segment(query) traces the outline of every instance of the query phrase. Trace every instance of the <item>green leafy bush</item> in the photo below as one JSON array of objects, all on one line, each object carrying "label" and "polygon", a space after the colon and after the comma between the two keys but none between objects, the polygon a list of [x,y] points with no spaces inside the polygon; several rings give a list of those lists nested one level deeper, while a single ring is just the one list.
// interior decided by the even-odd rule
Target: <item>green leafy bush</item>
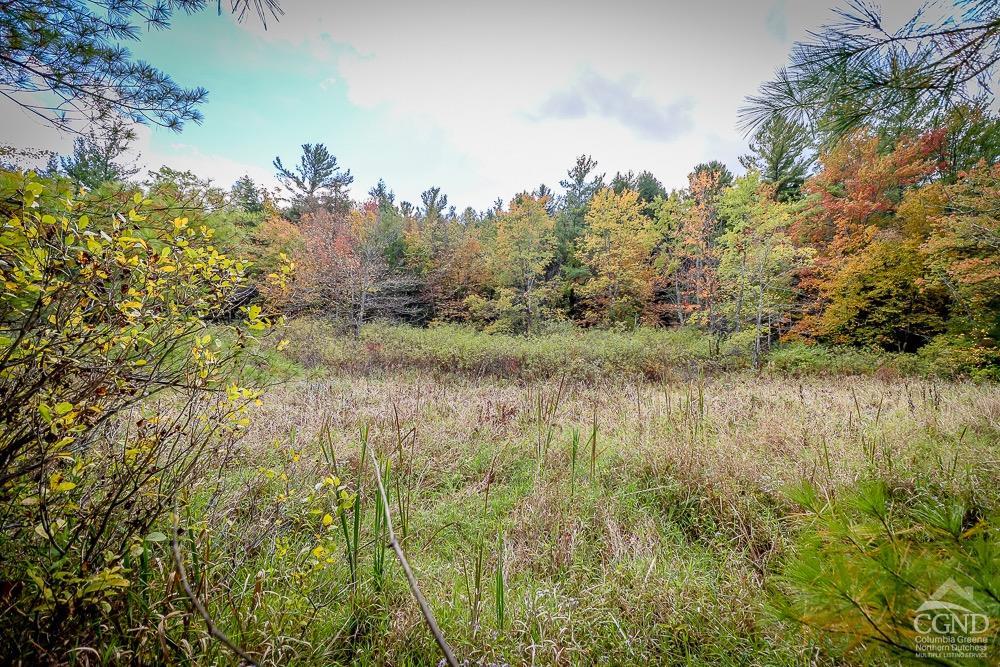
[{"label": "green leafy bush", "polygon": [[[225,459],[229,447],[248,424],[247,407],[258,401],[259,390],[239,384],[242,363],[271,322],[253,305],[228,322],[219,320],[230,295],[244,285],[244,264],[217,251],[209,228],[157,213],[140,192],[77,200],[56,181],[42,181],[20,173],[0,172],[0,457],[0,511],[5,529],[0,537],[0,572],[5,598],[0,615],[0,654],[60,662],[70,646],[86,642],[127,615],[132,605],[149,603],[141,594],[150,568],[150,552],[166,539],[160,521],[192,484]],[[218,339],[225,330],[228,344]]]}]

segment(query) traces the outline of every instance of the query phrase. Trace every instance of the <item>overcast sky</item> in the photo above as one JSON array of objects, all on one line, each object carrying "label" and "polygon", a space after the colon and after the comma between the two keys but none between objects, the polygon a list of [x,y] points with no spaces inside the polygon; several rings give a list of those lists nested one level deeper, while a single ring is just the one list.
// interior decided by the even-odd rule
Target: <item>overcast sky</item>
[{"label": "overcast sky", "polygon": [[[381,176],[401,199],[419,202],[419,193],[431,185],[441,186],[454,205],[480,208],[543,182],[554,188],[581,152],[594,156],[602,172],[651,169],[668,188],[684,186],[687,174],[697,162],[720,158],[735,171],[747,144],[736,124],[741,101],[785,62],[791,44],[833,17],[829,2],[782,0],[699,2],[624,0],[601,2],[361,0],[281,0],[285,15],[265,31],[252,19],[241,25],[212,11],[176,18],[172,30],[146,34],[132,50],[185,85],[204,85],[210,92],[203,125],[189,124],[182,133],[143,128],[138,144],[142,164],[190,169],[227,187],[243,173],[273,185],[272,158],[281,154],[286,164],[296,161],[302,142],[323,142],[356,177],[352,195],[359,199]],[[3,143],[66,151],[72,140],[38,124],[26,114],[4,107]],[[888,10],[903,16],[917,3],[901,0],[884,3]]]}]

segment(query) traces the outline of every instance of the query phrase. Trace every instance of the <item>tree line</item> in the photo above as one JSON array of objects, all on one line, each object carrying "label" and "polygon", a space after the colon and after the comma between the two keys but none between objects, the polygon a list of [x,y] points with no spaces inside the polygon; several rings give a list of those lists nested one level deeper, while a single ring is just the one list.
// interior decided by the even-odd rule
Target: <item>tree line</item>
[{"label": "tree line", "polygon": [[957,108],[941,127],[918,128],[889,139],[875,126],[854,130],[821,147],[804,126],[778,117],[758,129],[742,162],[748,170],[738,177],[717,160],[694,167],[685,188],[667,191],[651,172],[602,174],[592,157],[580,156],[555,191],[542,184],[481,211],[456,209],[438,187],[425,190],[418,205],[399,200],[382,180],[359,202],[350,202],[345,192],[352,179],[321,144],[305,144],[298,170],[290,175],[274,161],[290,190],[287,206],[273,209],[254,234],[295,259],[297,270],[290,289],[275,298],[286,312],[329,314],[357,333],[364,322],[383,317],[422,325],[434,321],[465,322],[489,331],[531,334],[561,320],[585,326],[691,326],[701,328],[718,341],[750,352],[755,358],[780,339],[804,339],[903,352],[942,348],[976,365],[994,359],[1000,309],[997,256],[998,229],[992,201],[997,183],[995,140],[998,128],[980,107]]},{"label": "tree line", "polygon": [[[795,339],[904,352],[944,353],[969,370],[994,367],[1000,323],[1000,234],[994,210],[1000,126],[982,105],[967,104],[953,108],[941,122],[916,124],[905,132],[867,125],[833,138],[818,136],[801,123],[776,116],[755,131],[739,177],[718,160],[695,165],[684,188],[668,191],[650,171],[602,174],[595,159],[581,154],[555,189],[542,184],[482,210],[456,208],[439,186],[426,189],[417,204],[399,200],[382,179],[357,202],[349,197],[354,178],[323,143],[306,144],[292,167],[276,157],[273,165],[285,192],[275,194],[244,176],[228,192],[193,174],[164,169],[150,173],[143,185],[219,231],[219,244],[257,265],[262,277],[286,258],[295,263],[294,275],[280,292],[261,286],[261,297],[287,314],[328,316],[357,336],[365,322],[386,319],[419,325],[460,321],[490,332],[534,334],[562,321],[584,326],[690,326],[707,332],[718,348],[747,353],[755,363],[777,341]],[[77,139],[73,154],[49,161],[49,175],[100,190],[134,178],[136,170],[120,160],[131,137],[124,132]]]}]

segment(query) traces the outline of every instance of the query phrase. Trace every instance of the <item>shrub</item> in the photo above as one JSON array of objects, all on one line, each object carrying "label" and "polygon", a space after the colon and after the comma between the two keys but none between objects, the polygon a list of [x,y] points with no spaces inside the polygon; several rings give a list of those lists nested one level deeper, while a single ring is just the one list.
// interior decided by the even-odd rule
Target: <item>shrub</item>
[{"label": "shrub", "polygon": [[951,377],[964,375],[983,380],[1000,380],[1000,349],[976,341],[972,336],[961,334],[943,334],[936,337],[919,351],[919,355],[936,374]]},{"label": "shrub", "polygon": [[770,352],[767,359],[767,367],[770,371],[795,375],[871,375],[888,371],[904,374],[923,374],[925,370],[915,355],[878,352],[849,347],[833,347],[796,341],[783,344]]},{"label": "shrub", "polygon": [[[226,298],[244,284],[244,264],[217,251],[208,227],[193,228],[186,218],[162,218],[144,210],[148,203],[138,191],[131,199],[75,199],[55,182],[43,182],[18,173],[0,172],[0,415],[0,510],[5,528],[0,541],[0,572],[5,598],[0,616],[0,654],[61,661],[70,644],[82,643],[123,617],[130,590],[141,588],[150,548],[167,538],[155,525],[177,500],[178,494],[226,456],[226,445],[249,423],[244,410],[260,393],[239,383],[241,362],[255,345],[255,335],[271,326],[256,305],[245,309],[239,321],[209,323],[226,309]],[[224,331],[229,344],[218,341]]]},{"label": "shrub", "polygon": [[[692,328],[676,330],[641,328],[634,331],[587,329],[559,326],[535,337],[480,332],[468,326],[443,324],[424,329],[405,326],[378,324],[364,326],[359,342],[337,335],[333,326],[312,320],[297,320],[289,325],[289,352],[294,360],[308,367],[325,366],[348,371],[366,371],[372,368],[396,369],[408,367],[434,371],[493,376],[521,380],[550,377],[565,377],[569,380],[596,381],[617,374],[661,379],[673,373],[688,374],[719,366],[724,362],[710,355],[711,345],[707,337]],[[739,359],[726,358],[725,363],[735,367],[743,362]]]}]

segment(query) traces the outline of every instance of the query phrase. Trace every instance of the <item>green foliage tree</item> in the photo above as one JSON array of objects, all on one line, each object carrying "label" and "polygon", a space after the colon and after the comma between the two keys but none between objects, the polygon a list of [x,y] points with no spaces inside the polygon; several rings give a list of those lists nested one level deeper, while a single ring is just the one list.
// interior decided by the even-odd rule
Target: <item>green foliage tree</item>
[{"label": "green foliage tree", "polygon": [[76,184],[90,189],[94,189],[105,183],[113,181],[126,182],[138,172],[139,168],[133,164],[122,164],[119,160],[128,150],[131,143],[135,138],[134,130],[120,121],[114,121],[104,130],[99,132],[93,130],[85,137],[76,137],[72,155],[59,158],[61,171]]},{"label": "green foliage tree", "polygon": [[983,102],[964,105],[956,105],[940,118],[940,124],[946,133],[941,149],[940,164],[945,180],[954,182],[962,178],[963,173],[971,171],[981,163],[991,166],[1000,162],[1000,120]]},{"label": "green foliage tree", "polygon": [[248,213],[256,214],[264,211],[267,198],[267,194],[266,190],[258,186],[248,175],[244,175],[237,180],[232,187],[230,193],[230,197],[233,204],[241,210]]},{"label": "green foliage tree", "polygon": [[395,194],[386,184],[384,180],[380,178],[376,185],[369,189],[368,194],[370,198],[376,202],[380,210],[385,211],[395,206]]},{"label": "green foliage tree", "polygon": [[888,30],[879,7],[864,0],[850,0],[844,8],[836,10],[839,20],[815,32],[811,41],[795,43],[788,66],[780,70],[775,79],[762,85],[759,94],[750,97],[741,112],[743,126],[752,130],[779,116],[791,123],[801,122],[834,140],[865,125],[872,127],[897,125],[915,114],[932,118],[931,126],[939,124],[935,120],[955,105],[990,98],[1000,56],[1000,4],[992,0],[968,0],[956,2],[942,17],[929,17],[926,6],[894,32]]},{"label": "green foliage tree", "polygon": [[721,197],[719,204],[722,214],[730,221],[729,228],[719,239],[720,257],[718,270],[723,302],[722,309],[733,346],[750,348],[752,366],[758,367],[763,354],[788,326],[797,301],[794,283],[796,274],[810,262],[813,252],[809,247],[795,247],[788,232],[794,212],[789,205],[775,202],[773,185],[764,182],[759,172],[752,171],[737,180]]},{"label": "green foliage tree", "polygon": [[651,203],[658,197],[664,197],[668,194],[660,181],[650,171],[643,171],[637,174],[631,171],[625,173],[616,173],[609,186],[613,190],[619,194],[627,190],[635,191],[639,195],[639,199],[645,206]]},{"label": "green foliage tree", "polygon": [[935,353],[944,357],[952,366],[988,377],[1000,375],[1000,251],[1000,223],[996,214],[996,203],[1000,194],[1000,166],[988,167],[984,164],[968,173],[957,183],[947,186],[943,194],[948,206],[930,219],[931,226],[919,250],[927,263],[927,281],[932,285],[947,292],[952,302],[948,332],[935,341]]},{"label": "green foliage tree", "polygon": [[421,201],[423,206],[419,213],[427,220],[433,222],[444,218],[448,207],[448,196],[442,192],[440,187],[431,187],[421,193]]},{"label": "green foliage tree", "polygon": [[640,202],[646,205],[647,207],[659,197],[666,197],[668,194],[662,183],[655,176],[651,171],[642,171],[636,176],[634,190],[638,193]]},{"label": "green foliage tree", "polygon": [[604,175],[593,174],[598,162],[588,155],[580,155],[574,165],[567,173],[567,178],[560,181],[560,185],[565,191],[561,203],[561,210],[557,219],[556,232],[559,244],[560,260],[565,262],[569,256],[576,238],[584,226],[586,211],[591,198],[604,186]]},{"label": "green foliage tree", "polygon": [[768,120],[759,128],[749,143],[750,154],[740,159],[744,167],[758,169],[763,181],[774,185],[774,196],[780,201],[794,200],[800,197],[800,189],[808,173],[812,160],[808,153],[811,146],[811,138],[805,126],[788,120],[780,115]]},{"label": "green foliage tree", "polygon": [[[884,481],[867,479],[837,494],[825,493],[807,482],[791,494],[802,509],[803,524],[776,579],[772,608],[796,630],[816,639],[837,658],[871,664],[906,662],[988,665],[997,640],[997,629],[988,621],[976,634],[984,640],[982,660],[971,654],[955,662],[945,654],[947,648],[975,649],[975,644],[953,644],[956,637],[949,629],[965,608],[972,608],[991,619],[1000,614],[996,591],[996,564],[1000,556],[995,538],[996,518],[971,502],[934,489],[919,493],[904,485],[892,489]],[[936,600],[939,604],[920,622],[915,611]],[[957,586],[965,599],[953,597]],[[943,616],[932,626],[933,615]]]},{"label": "green foliage tree", "polygon": [[733,174],[725,164],[717,160],[712,160],[705,163],[701,163],[697,164],[689,175],[689,181],[700,175],[705,174],[709,175],[710,179],[714,183],[711,196],[714,196],[732,184],[734,179]]}]

